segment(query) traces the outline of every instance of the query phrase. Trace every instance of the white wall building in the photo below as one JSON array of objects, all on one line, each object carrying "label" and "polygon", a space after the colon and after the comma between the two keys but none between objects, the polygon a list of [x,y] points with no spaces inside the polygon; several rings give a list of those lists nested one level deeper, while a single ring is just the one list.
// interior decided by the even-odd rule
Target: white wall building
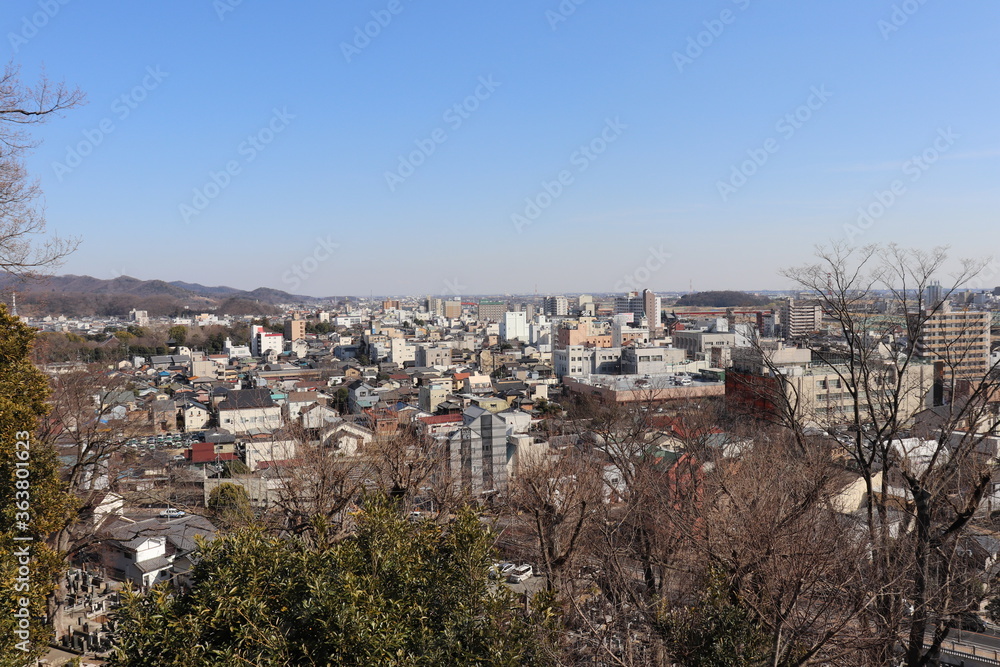
[{"label": "white wall building", "polygon": [[529,337],[526,313],[522,311],[505,311],[499,330],[501,339],[505,341],[518,340],[525,342],[530,342]]}]

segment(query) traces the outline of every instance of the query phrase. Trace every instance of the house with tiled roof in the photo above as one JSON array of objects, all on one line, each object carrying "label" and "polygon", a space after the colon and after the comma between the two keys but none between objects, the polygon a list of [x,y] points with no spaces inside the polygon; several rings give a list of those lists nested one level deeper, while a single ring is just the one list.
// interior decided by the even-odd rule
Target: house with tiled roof
[{"label": "house with tiled roof", "polygon": [[167,520],[155,518],[136,522],[123,519],[109,527],[111,538],[103,542],[100,554],[103,565],[111,578],[121,581],[131,581],[141,589],[146,589],[159,583],[174,580],[180,575],[185,575],[190,569],[192,556],[196,548],[195,536],[212,539],[216,532],[215,526],[207,519],[201,516],[190,515]]},{"label": "house with tiled roof", "polygon": [[236,390],[229,391],[225,399],[218,404],[219,426],[234,433],[245,433],[251,429],[272,430],[279,428],[282,424],[281,407],[274,402],[270,389],[265,388]]}]

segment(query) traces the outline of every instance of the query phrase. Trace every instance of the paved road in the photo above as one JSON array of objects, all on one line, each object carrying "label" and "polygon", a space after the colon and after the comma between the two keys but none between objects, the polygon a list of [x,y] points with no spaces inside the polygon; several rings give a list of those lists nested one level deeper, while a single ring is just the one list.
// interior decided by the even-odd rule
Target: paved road
[{"label": "paved road", "polygon": [[985,633],[970,632],[954,628],[942,645],[942,664],[955,665],[964,665],[968,667],[991,666],[1000,666],[1000,636],[994,631],[989,630]]}]

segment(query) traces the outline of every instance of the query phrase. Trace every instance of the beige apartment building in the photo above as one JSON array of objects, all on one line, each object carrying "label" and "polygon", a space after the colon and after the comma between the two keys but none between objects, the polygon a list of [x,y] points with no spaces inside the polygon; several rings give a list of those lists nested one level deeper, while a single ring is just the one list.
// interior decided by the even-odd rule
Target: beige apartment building
[{"label": "beige apartment building", "polygon": [[284,326],[284,339],[290,341],[304,339],[306,334],[306,324],[305,320],[297,319],[290,319],[285,321]]},{"label": "beige apartment building", "polygon": [[984,378],[990,366],[991,316],[990,312],[968,311],[951,311],[948,305],[944,304],[939,312],[929,316],[916,343],[915,353],[922,358],[943,364],[943,379],[971,379]]}]

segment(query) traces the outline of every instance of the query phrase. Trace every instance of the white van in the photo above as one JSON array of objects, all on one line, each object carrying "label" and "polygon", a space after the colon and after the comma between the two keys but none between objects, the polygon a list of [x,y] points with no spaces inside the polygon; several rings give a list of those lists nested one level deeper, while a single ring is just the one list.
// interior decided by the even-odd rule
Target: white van
[{"label": "white van", "polygon": [[511,570],[508,575],[507,580],[508,583],[519,583],[533,576],[533,571],[530,565],[525,564],[516,567]]}]

